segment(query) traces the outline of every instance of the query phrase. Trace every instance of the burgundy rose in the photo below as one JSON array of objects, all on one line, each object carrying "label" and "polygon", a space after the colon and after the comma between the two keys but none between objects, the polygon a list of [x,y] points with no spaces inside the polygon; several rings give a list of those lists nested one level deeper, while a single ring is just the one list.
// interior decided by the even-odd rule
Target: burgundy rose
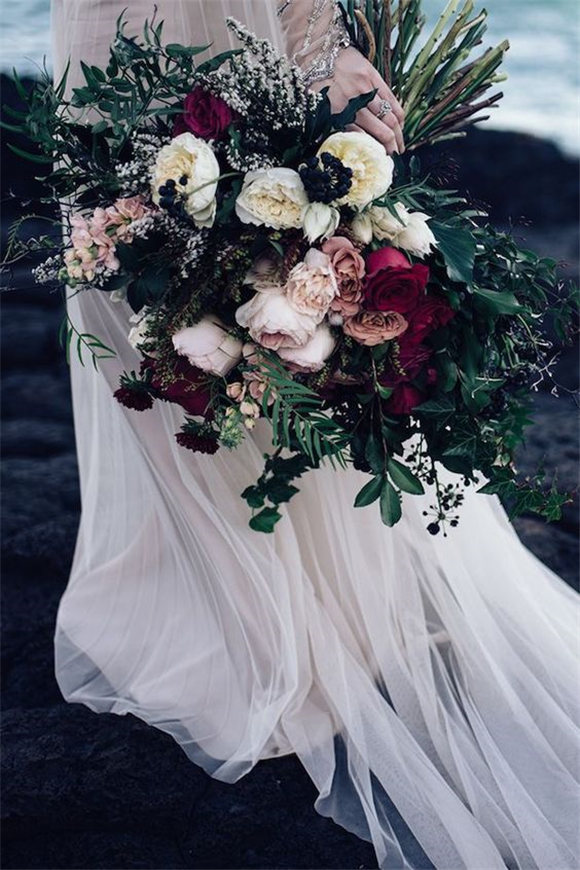
[{"label": "burgundy rose", "polygon": [[429,277],[429,268],[420,264],[412,265],[402,253],[392,248],[386,247],[370,254],[366,262],[367,275],[364,287],[365,306],[368,310],[396,312],[406,316],[417,307],[424,293]]},{"label": "burgundy rose", "polygon": [[413,409],[423,402],[424,396],[418,389],[410,384],[403,383],[396,387],[393,393],[386,404],[387,411],[396,415],[407,415],[411,413]]},{"label": "burgundy rose", "polygon": [[176,136],[184,132],[190,132],[206,140],[222,138],[235,116],[234,112],[223,99],[215,96],[200,86],[196,86],[190,94],[185,98],[183,114],[177,118],[172,135]]},{"label": "burgundy rose", "polygon": [[431,349],[424,345],[407,342],[405,333],[397,342],[398,348],[391,366],[381,378],[381,385],[388,387],[393,387],[416,378],[432,355]]},{"label": "burgundy rose", "polygon": [[168,385],[163,383],[156,373],[156,362],[150,358],[142,363],[142,371],[147,368],[152,369],[151,387],[157,391],[161,399],[181,405],[186,412],[194,416],[202,416],[207,419],[211,419],[211,410],[207,410],[211,399],[209,391],[203,383],[207,380],[207,374],[194,367],[184,358],[179,358],[174,370],[173,381]]},{"label": "burgundy rose", "polygon": [[446,325],[453,317],[455,313],[446,300],[438,296],[429,295],[423,298],[418,306],[409,318],[409,327],[404,341],[408,344],[419,344],[433,331]]}]

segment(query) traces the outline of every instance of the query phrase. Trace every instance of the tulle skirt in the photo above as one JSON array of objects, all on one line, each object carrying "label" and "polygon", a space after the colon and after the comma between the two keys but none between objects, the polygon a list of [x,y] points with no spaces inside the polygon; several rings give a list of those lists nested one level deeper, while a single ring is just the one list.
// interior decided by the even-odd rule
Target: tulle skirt
[{"label": "tulle skirt", "polygon": [[[446,538],[427,534],[423,514],[431,497],[405,497],[403,521],[390,531],[382,525],[375,506],[354,511],[353,499],[364,480],[358,472],[326,469],[308,475],[272,536],[251,532],[241,491],[259,476],[269,440],[264,424],[238,450],[205,457],[180,448],[174,440],[183,412],[165,402],[144,413],[125,410],[111,398],[121,370],[137,368],[138,358],[127,342],[129,308],[93,291],[72,297],[68,309],[76,325],[99,336],[119,353],[97,373],[73,360],[72,379],[83,514],[71,576],[59,609],[55,640],[57,678],[65,698],[100,712],[131,713],[172,735],[191,759],[214,777],[233,783],[262,759],[295,752],[320,791],[316,809],[374,844],[379,865],[385,868],[572,870],[578,866],[579,678],[578,596],[521,545],[497,500],[468,491],[461,522]],[[161,11],[170,38],[196,44],[208,29],[220,49],[228,43],[222,24],[225,7],[263,33],[275,33],[274,0],[175,0]],[[56,45],[56,70],[68,54],[94,63],[103,58],[122,2],[60,2],[55,6],[57,43],[62,36],[58,21],[68,18],[67,45]],[[131,18],[140,24],[150,11],[148,2],[131,4]]]}]

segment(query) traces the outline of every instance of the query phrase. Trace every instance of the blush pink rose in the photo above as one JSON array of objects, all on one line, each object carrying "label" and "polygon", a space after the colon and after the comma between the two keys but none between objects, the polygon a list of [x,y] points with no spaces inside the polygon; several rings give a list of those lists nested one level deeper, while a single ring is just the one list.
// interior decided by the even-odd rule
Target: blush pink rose
[{"label": "blush pink rose", "polygon": [[338,291],[335,275],[328,255],[312,247],[307,253],[303,262],[299,263],[291,270],[286,283],[285,291],[288,299],[294,308],[300,313],[316,318],[318,322],[322,321]]},{"label": "blush pink rose", "polygon": [[343,325],[344,332],[359,343],[370,347],[375,346],[396,338],[404,333],[408,327],[408,321],[398,312],[362,311],[357,314],[346,319]]},{"label": "blush pink rose", "polygon": [[360,310],[363,297],[362,282],[365,275],[365,261],[350,240],[341,236],[334,236],[322,244],[322,251],[328,255],[337,280],[338,294],[331,303],[331,309],[344,317],[354,316]]}]

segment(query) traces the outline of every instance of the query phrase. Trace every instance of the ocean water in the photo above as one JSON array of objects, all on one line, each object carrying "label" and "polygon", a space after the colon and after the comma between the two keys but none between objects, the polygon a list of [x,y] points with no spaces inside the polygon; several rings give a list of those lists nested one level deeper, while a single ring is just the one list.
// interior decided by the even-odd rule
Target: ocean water
[{"label": "ocean water", "polygon": [[[554,140],[567,152],[580,154],[579,94],[580,90],[580,3],[576,0],[483,0],[489,14],[489,29],[485,44],[497,43],[507,36],[512,44],[503,69],[510,78],[500,86],[506,94],[499,108],[492,110],[489,127],[526,131]],[[14,67],[20,72],[32,71],[45,61],[50,68],[49,28],[50,24],[50,0],[1,0],[2,6],[0,21],[0,69],[7,71]],[[434,22],[444,6],[444,0],[424,0],[424,7],[430,22]]]}]

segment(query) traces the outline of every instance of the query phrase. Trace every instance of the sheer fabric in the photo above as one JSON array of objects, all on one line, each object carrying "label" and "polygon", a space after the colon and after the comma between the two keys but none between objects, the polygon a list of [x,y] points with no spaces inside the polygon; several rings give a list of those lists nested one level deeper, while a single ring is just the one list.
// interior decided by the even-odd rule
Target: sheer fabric
[{"label": "sheer fabric", "polygon": [[[137,356],[127,342],[129,308],[91,291],[68,301],[74,322],[118,350],[117,358],[103,363],[100,375],[72,361],[72,383],[83,511],[73,568],[58,614],[55,642],[57,678],[65,698],[100,712],[131,713],[172,735],[189,757],[213,776],[233,783],[263,758],[296,752],[320,792],[316,809],[373,843],[381,868],[573,870],[578,864],[578,596],[522,547],[495,498],[469,494],[460,526],[445,539],[427,535],[421,513],[430,497],[405,499],[403,522],[387,531],[374,508],[354,511],[351,504],[363,478],[357,473],[325,470],[310,476],[271,537],[250,532],[240,492],[258,476],[268,431],[263,427],[237,451],[201,457],[179,448],[173,439],[183,416],[166,402],[142,414],[124,410],[111,398],[121,370],[135,368]],[[222,19],[230,13],[275,42],[280,40],[274,0],[172,0],[160,6],[168,39],[193,43],[212,41],[217,51],[231,44]],[[73,85],[79,62],[102,63],[124,0],[57,0],[54,6],[55,74],[71,56]],[[130,3],[129,18],[136,31],[152,10],[148,0]]]}]

